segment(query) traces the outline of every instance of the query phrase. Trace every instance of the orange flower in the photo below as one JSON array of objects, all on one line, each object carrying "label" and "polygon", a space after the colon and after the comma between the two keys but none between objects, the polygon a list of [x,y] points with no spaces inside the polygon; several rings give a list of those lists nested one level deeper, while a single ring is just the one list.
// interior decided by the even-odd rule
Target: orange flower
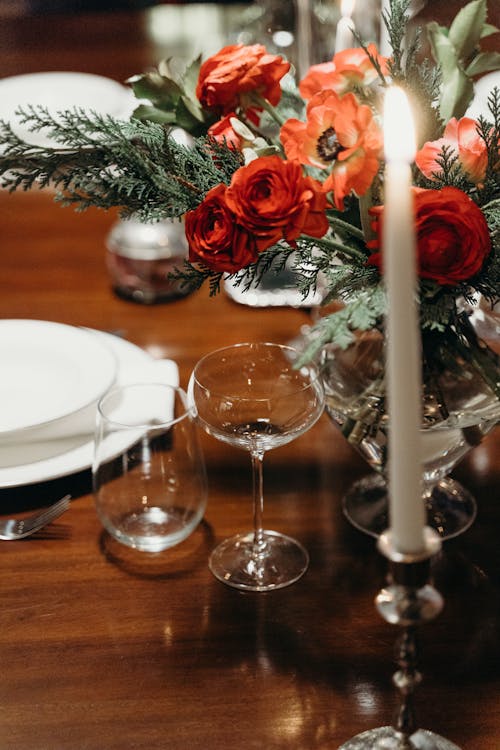
[{"label": "orange flower", "polygon": [[[446,187],[440,190],[427,190],[414,188],[415,204],[415,222],[417,238],[419,274],[421,278],[429,279],[446,286],[452,286],[472,278],[480,271],[491,250],[491,240],[488,227],[483,212],[465,192],[453,187]],[[376,266],[382,271],[383,259],[380,251],[383,234],[384,206],[377,206],[369,210],[374,220],[373,227],[376,234],[376,239],[368,243],[368,247],[376,251],[368,259],[368,264]]]},{"label": "orange flower", "polygon": [[254,160],[234,173],[226,198],[227,205],[234,214],[237,222],[255,237],[258,250],[263,251],[283,239],[293,245],[295,240],[302,234],[321,238],[328,230],[329,224],[325,213],[326,199],[319,182],[303,175],[301,166],[296,162],[286,161],[277,156],[266,156]]},{"label": "orange flower", "polygon": [[341,211],[344,207],[344,198],[353,192],[361,196],[368,190],[379,168],[379,157],[382,146],[382,133],[374,119],[370,108],[366,105],[360,105],[352,92],[340,97],[334,91],[324,91],[315,95],[308,104],[305,123],[295,119],[289,119],[282,128],[280,135],[288,159],[297,160],[301,163],[324,169],[330,169],[330,173],[323,185],[324,192],[332,190],[335,204]]},{"label": "orange flower", "polygon": [[227,46],[205,61],[201,66],[196,90],[196,95],[203,107],[225,114],[229,113],[240,105],[245,105],[241,98],[252,91],[257,93],[274,105],[278,104],[281,97],[280,79],[288,72],[291,65],[280,56],[270,55],[262,44],[248,46],[237,44]]},{"label": "orange flower", "polygon": [[200,263],[213,271],[234,273],[257,260],[258,256],[255,240],[247,231],[237,224],[235,218],[226,203],[227,187],[221,183],[210,190],[206,195],[202,203],[195,209],[186,213],[185,218],[185,232],[189,247],[189,259],[191,263]]},{"label": "orange flower", "polygon": [[[339,94],[343,94],[356,88],[371,85],[378,77],[378,72],[363,48],[358,47],[341,51],[333,56],[332,61],[312,66],[299,85],[300,94],[306,99],[310,99],[318,92],[325,89],[332,90]],[[379,55],[375,44],[370,44],[367,49],[372,57],[376,59],[383,75],[388,73],[387,62],[388,58]]]},{"label": "orange flower", "polygon": [[464,117],[459,120],[452,118],[448,123],[441,139],[431,142],[427,142],[417,154],[416,163],[422,173],[431,180],[434,173],[440,173],[442,169],[438,162],[443,147],[448,146],[458,158],[459,163],[471,182],[478,183],[484,179],[488,160],[487,146],[477,131],[478,123],[470,118]]}]

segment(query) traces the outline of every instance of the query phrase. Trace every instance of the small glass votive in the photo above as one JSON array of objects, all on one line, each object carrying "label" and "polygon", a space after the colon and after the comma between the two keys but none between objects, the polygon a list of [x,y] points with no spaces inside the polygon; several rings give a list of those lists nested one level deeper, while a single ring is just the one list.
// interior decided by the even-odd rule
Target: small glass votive
[{"label": "small glass votive", "polygon": [[97,513],[103,525],[110,535],[127,546],[143,551],[158,552],[180,543],[192,533],[203,517],[207,498],[207,485],[205,468],[199,436],[192,407],[188,406],[186,394],[181,388],[160,384],[134,384],[113,388],[98,403],[94,461],[92,467],[94,496]]},{"label": "small glass votive", "polygon": [[183,221],[166,220],[151,224],[130,219],[116,221],[106,239],[107,252],[106,263],[114,291],[120,297],[144,304],[151,304],[173,300],[185,296],[192,290],[178,281],[170,279],[169,275],[177,268],[181,269],[188,253]]}]

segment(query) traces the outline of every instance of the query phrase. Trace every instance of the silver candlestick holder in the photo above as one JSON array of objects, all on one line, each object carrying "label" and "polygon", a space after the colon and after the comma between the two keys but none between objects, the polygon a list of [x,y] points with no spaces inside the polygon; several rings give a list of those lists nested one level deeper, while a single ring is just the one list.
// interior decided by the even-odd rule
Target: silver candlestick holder
[{"label": "silver candlestick holder", "polygon": [[400,626],[403,631],[396,648],[398,669],[393,676],[393,682],[400,694],[400,704],[392,726],[386,726],[368,730],[352,738],[342,745],[338,750],[461,750],[455,744],[431,731],[418,728],[413,705],[413,695],[422,678],[418,668],[417,627],[433,619],[441,612],[443,605],[442,597],[430,582],[430,559],[440,551],[441,539],[435,531],[427,527],[424,532],[425,544],[423,553],[413,555],[401,554],[395,548],[391,538],[391,533],[387,531],[379,537],[378,546],[380,551],[390,562],[387,584],[378,594],[375,601],[377,610],[388,623]]}]

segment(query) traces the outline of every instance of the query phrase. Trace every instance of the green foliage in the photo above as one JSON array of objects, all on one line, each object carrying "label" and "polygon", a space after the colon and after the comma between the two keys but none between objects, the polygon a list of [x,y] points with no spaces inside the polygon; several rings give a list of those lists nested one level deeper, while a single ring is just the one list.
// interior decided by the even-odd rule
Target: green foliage
[{"label": "green foliage", "polygon": [[134,110],[134,117],[141,120],[167,124],[182,128],[194,136],[199,136],[206,132],[206,128],[215,120],[214,116],[203,110],[196,96],[196,85],[202,58],[197,58],[182,70],[176,70],[175,62],[171,58],[162,61],[156,70],[131,77],[128,81],[131,85],[137,100],[147,100],[151,104],[141,104]]},{"label": "green foliage", "polygon": [[404,53],[404,44],[409,14],[409,9],[411,0],[390,0],[390,10],[382,12],[382,21],[386,27],[391,48],[393,52],[390,73],[394,82],[399,83],[404,79],[403,57]]},{"label": "green foliage", "polygon": [[492,244],[492,250],[480,279],[477,282],[476,287],[481,294],[493,305],[500,301],[500,198],[493,201],[482,209],[489,227]]},{"label": "green foliage", "polygon": [[456,311],[456,298],[457,294],[456,290],[450,290],[443,288],[431,281],[422,281],[420,285],[420,318],[421,326],[423,330],[443,332],[450,328],[451,323],[454,319]]},{"label": "green foliage", "polygon": [[428,34],[434,58],[441,69],[442,82],[439,106],[441,117],[446,122],[453,117],[459,118],[463,116],[473,96],[473,76],[500,68],[500,54],[492,52],[482,52],[480,48],[481,40],[498,30],[487,22],[487,0],[472,0],[461,9],[449,28],[443,27],[434,22],[428,24]]},{"label": "green foliage", "polygon": [[185,261],[183,265],[183,269],[176,269],[170,273],[170,278],[180,284],[181,289],[186,288],[192,290],[198,289],[207,282],[209,283],[210,296],[214,296],[219,293],[221,284],[223,277],[223,273],[214,272],[206,268],[198,268]]},{"label": "green foliage", "polygon": [[[50,137],[53,146],[38,146],[24,142],[6,122],[0,122],[0,184],[11,191],[50,186],[56,190],[56,200],[82,211],[93,205],[103,209],[118,207],[124,218],[133,214],[145,222],[178,217],[197,207],[211,188],[221,183],[228,184],[244,159],[238,152],[203,135],[217,116],[204,110],[195,94],[201,62],[200,58],[181,69],[170,59],[162,61],[156,70],[136,76],[128,80],[141,103],[128,122],[78,109],[52,114],[44,107],[26,107],[20,117],[30,130]],[[260,285],[265,274],[279,272],[286,266],[295,276],[297,288],[305,299],[313,290],[327,288],[325,304],[338,299],[344,308],[320,322],[314,331],[309,356],[313,356],[326,341],[348,346],[355,330],[382,325],[386,302],[380,271],[366,263],[370,253],[367,244],[374,237],[369,208],[383,202],[383,164],[364,196],[348,195],[342,212],[331,206],[326,210],[331,230],[321,239],[301,236],[293,246],[283,241],[261,253],[257,262],[230,275],[187,263],[172,274],[176,281],[195,289],[207,283],[210,295],[217,294],[225,277],[244,290]],[[427,28],[435,62],[422,58],[421,31],[408,35],[409,0],[390,0],[390,12],[383,14],[394,53],[389,66],[389,79],[406,89],[414,105],[419,145],[440,138],[447,120],[462,115],[472,96],[472,76],[500,67],[500,55],[481,51],[481,41],[497,30],[487,22],[486,0],[472,0],[460,10],[449,29],[431,23]],[[480,206],[487,221],[493,249],[478,277],[452,287],[421,280],[419,293],[421,326],[428,336],[452,332],[457,324],[457,298],[468,300],[479,293],[493,304],[500,300],[500,90],[494,89],[489,96],[489,115],[478,120],[478,131],[488,150],[488,163],[485,178],[478,186],[470,181],[452,147],[442,147],[432,179],[425,178],[415,166],[413,175],[415,186],[436,189],[450,185],[465,192]],[[261,109],[263,113],[258,127],[246,118],[244,108],[237,108],[236,130],[253,156],[283,152],[279,139],[280,126],[289,117],[304,119],[305,104],[291,75],[282,80],[283,91],[279,107],[272,107],[259,92],[246,92],[246,103]],[[389,83],[367,45],[358,40],[378,72],[380,85],[355,89],[359,100],[381,116],[382,89]],[[172,136],[177,127],[191,135],[190,146],[182,145]],[[306,173],[319,180],[325,180],[326,171],[307,166]]]},{"label": "green foliage", "polygon": [[394,52],[389,67],[389,73],[392,81],[406,89],[413,104],[413,113],[416,123],[416,129],[421,146],[426,140],[433,140],[439,136],[442,124],[439,112],[434,105],[439,96],[439,89],[441,81],[441,73],[440,68],[430,64],[427,59],[421,60],[421,30],[417,29],[412,36],[408,34],[408,24],[410,0],[391,0],[390,7],[390,12],[384,12],[383,21],[386,25],[391,45]]},{"label": "green foliage", "polygon": [[189,148],[170,138],[170,128],[157,123],[135,120],[121,121],[76,109],[53,116],[43,107],[27,107],[21,120],[34,132],[41,131],[62,147],[29,146],[15,134],[9,124],[0,121],[0,141],[5,145],[0,160],[0,172],[3,186],[12,192],[19,189],[28,190],[37,185],[44,187],[50,184],[57,190],[57,199],[64,205],[72,205],[78,210],[84,210],[91,206],[107,209],[116,206],[121,208],[123,215],[136,214],[141,220],[154,221],[168,217],[178,217],[198,205],[208,190],[221,182],[229,182],[232,174],[241,164],[241,155],[209,139],[200,138]]},{"label": "green foliage", "polygon": [[352,343],[356,331],[365,331],[381,325],[386,309],[386,296],[382,285],[378,284],[377,286],[360,291],[358,295],[347,303],[343,308],[320,320],[313,328],[309,343],[300,359],[300,363],[308,361],[317,357],[321,349],[328,343],[333,343],[344,349]]},{"label": "green foliage", "polygon": [[[487,147],[488,155],[488,164],[485,178],[480,190],[478,198],[478,202],[483,208],[497,199],[500,194],[499,151],[498,146],[500,139],[500,89],[494,88],[490,94],[488,101],[488,106],[491,117],[479,117],[478,130]],[[491,215],[491,219],[495,218]]]},{"label": "green foliage", "polygon": [[415,182],[418,186],[434,189],[440,189],[444,187],[455,187],[466,192],[470,186],[470,182],[463,170],[454,149],[445,144],[436,158],[436,162],[440,169],[432,172],[432,179],[427,179],[420,175],[418,171],[415,172]]}]

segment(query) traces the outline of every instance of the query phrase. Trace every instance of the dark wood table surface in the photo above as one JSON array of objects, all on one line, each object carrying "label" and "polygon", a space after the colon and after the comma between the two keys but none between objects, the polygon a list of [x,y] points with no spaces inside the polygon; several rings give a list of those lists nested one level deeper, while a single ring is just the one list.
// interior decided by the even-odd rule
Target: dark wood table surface
[{"label": "dark wood table surface", "polygon": [[[233,750],[333,750],[358,732],[390,723],[397,701],[391,682],[394,644],[398,631],[379,617],[372,601],[385,580],[386,565],[372,539],[353,529],[342,515],[341,500],[351,483],[369,471],[324,414],[311,431],[288,446],[270,452],[265,459],[266,525],[299,538],[310,552],[310,569],[297,584],[270,594],[242,594],[213,579],[206,562],[216,542],[251,525],[250,470],[248,455],[203,435],[209,482],[209,501],[204,521],[185,543],[158,555],[141,554],[112,542],[102,529],[94,511],[88,471],[51,482],[0,490],[1,514],[41,505],[70,490],[74,495],[70,510],[47,530],[23,542],[0,542],[0,747],[4,750]],[[224,294],[210,300],[206,289],[169,304],[144,306],[118,299],[111,290],[104,263],[104,239],[116,215],[92,210],[82,215],[55,205],[51,193],[0,194],[0,317],[49,320],[103,330],[115,330],[156,357],[170,357],[178,363],[183,386],[199,356],[217,347],[244,340],[290,341],[308,317],[304,310],[251,308],[235,304]],[[425,679],[416,694],[419,724],[449,738],[465,750],[500,750],[500,435],[498,428],[460,464],[453,474],[477,497],[479,515],[468,532],[446,544],[433,565],[436,583],[446,602],[441,616],[421,629],[421,665]],[[1,76],[41,70],[75,70],[103,74],[121,81],[159,60],[186,9],[167,6],[150,11],[11,19],[0,24]]]}]

